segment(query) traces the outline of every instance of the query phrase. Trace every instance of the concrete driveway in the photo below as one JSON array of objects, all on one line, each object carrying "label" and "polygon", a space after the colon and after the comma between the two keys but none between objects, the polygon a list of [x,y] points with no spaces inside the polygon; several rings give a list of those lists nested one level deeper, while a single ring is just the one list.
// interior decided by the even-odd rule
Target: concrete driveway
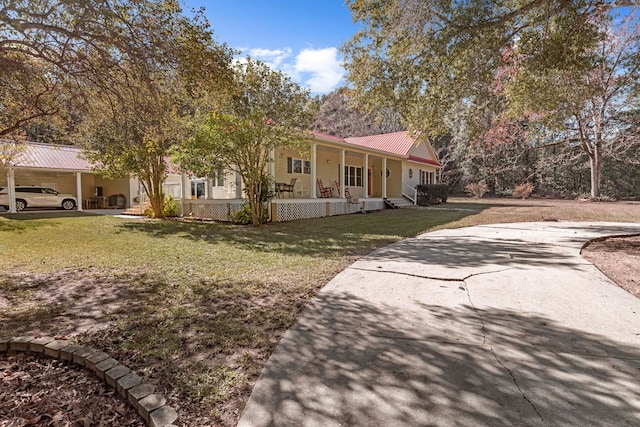
[{"label": "concrete driveway", "polygon": [[377,250],[340,273],[314,298],[296,323],[284,336],[265,366],[239,422],[239,426],[596,426],[640,426],[640,301],[618,287],[579,254],[586,241],[602,236],[640,233],[640,224],[604,223],[543,222],[480,226],[429,233]]}]

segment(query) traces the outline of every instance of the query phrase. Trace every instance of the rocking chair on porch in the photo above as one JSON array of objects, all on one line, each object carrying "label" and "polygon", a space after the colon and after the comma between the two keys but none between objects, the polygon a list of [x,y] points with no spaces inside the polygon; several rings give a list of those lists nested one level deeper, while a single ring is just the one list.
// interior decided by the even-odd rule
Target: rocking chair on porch
[{"label": "rocking chair on porch", "polygon": [[331,198],[333,194],[332,193],[332,188],[330,187],[325,187],[323,184],[321,179],[317,179],[317,183],[319,191],[319,194],[321,198]]}]

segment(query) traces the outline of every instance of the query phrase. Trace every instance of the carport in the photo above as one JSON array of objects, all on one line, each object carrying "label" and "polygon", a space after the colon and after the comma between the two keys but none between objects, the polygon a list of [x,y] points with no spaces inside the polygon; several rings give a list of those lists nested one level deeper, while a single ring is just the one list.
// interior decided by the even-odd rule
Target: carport
[{"label": "carport", "polygon": [[81,148],[73,146],[54,145],[35,143],[27,143],[25,147],[7,168],[6,181],[9,199],[9,213],[17,213],[15,187],[19,185],[38,185],[48,187],[63,193],[67,193],[75,195],[77,199],[77,210],[82,211],[87,208],[108,208],[109,194],[120,194],[124,195],[129,206],[132,192],[137,192],[137,183],[133,184],[129,178],[114,180],[105,179],[94,173],[92,164],[83,158]]}]

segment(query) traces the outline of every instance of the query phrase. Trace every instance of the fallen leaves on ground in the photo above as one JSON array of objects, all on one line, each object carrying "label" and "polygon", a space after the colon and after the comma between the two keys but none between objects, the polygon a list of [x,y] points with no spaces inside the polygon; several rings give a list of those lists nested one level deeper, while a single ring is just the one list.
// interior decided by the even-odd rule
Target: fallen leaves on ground
[{"label": "fallen leaves on ground", "polygon": [[144,427],[145,423],[130,405],[117,395],[113,389],[83,368],[58,360],[29,354],[20,353],[4,355],[0,360],[0,427],[25,427],[29,426],[50,427],[105,427],[109,426]]}]

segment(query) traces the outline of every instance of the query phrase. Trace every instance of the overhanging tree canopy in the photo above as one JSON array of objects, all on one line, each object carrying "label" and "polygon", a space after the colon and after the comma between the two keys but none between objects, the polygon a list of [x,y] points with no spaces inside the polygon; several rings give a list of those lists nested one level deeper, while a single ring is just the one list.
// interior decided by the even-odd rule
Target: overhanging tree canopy
[{"label": "overhanging tree canopy", "polygon": [[[462,108],[466,113],[466,125],[471,130],[470,139],[483,133],[491,123],[486,113],[496,110],[496,103],[500,104],[500,111],[514,111],[514,90],[508,97],[497,78],[510,60],[504,54],[517,48],[517,54],[526,59],[519,64],[518,74],[525,70],[532,76],[570,75],[583,77],[601,63],[603,55],[597,51],[607,39],[608,27],[603,25],[612,9],[636,3],[598,0],[518,0],[504,1],[474,0],[462,2],[407,0],[353,0],[349,2],[354,19],[363,22],[363,28],[343,47],[355,102],[371,111],[387,107],[395,108],[409,127],[436,137],[450,130],[447,124]],[[544,105],[545,112],[558,111],[561,97],[547,95],[557,87],[548,79],[542,84],[546,91],[540,92],[531,84],[518,94],[527,97],[544,97],[544,102],[536,102],[538,108]],[[582,92],[573,104],[582,103],[590,93]],[[638,62],[637,54],[629,60]]]}]

